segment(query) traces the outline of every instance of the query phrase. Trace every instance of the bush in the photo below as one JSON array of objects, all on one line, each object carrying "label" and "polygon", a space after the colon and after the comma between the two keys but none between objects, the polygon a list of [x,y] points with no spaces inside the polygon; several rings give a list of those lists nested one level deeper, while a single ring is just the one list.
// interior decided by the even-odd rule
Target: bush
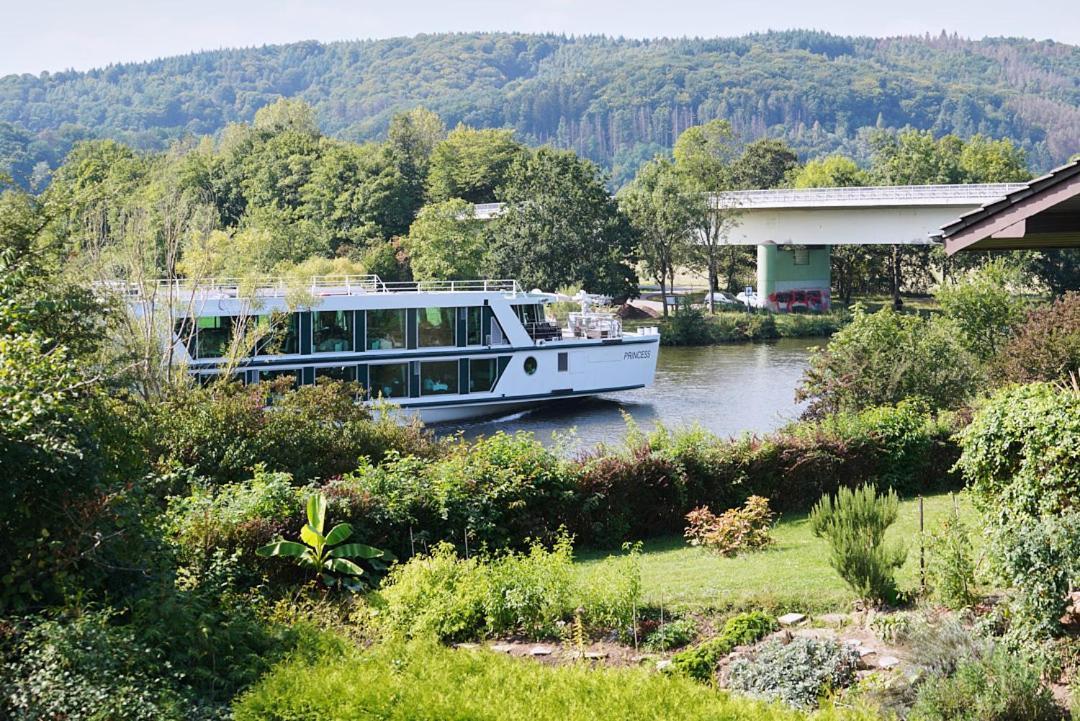
[{"label": "bush", "polygon": [[196,717],[175,688],[175,673],[163,668],[163,655],[159,650],[143,647],[131,628],[114,626],[110,611],[89,612],[72,620],[48,620],[39,622],[22,637],[12,661],[3,668],[0,702],[3,717],[31,721],[63,718],[72,721],[113,718],[153,721]]},{"label": "bush", "polygon": [[774,542],[769,533],[776,516],[769,508],[768,499],[758,496],[751,496],[742,508],[731,509],[716,517],[706,506],[696,509],[687,514],[688,525],[684,534],[693,546],[703,546],[724,556],[734,556],[742,551],[762,549]]},{"label": "bush", "polygon": [[1069,372],[1080,372],[1080,292],[1073,291],[1066,294],[1051,304],[1031,310],[1024,321],[1016,328],[1013,336],[1005,345],[995,360],[995,372],[999,379],[1008,382],[1025,383],[1066,379]]},{"label": "bush", "polygon": [[756,642],[779,627],[775,618],[762,612],[741,613],[727,620],[719,635],[709,639],[695,647],[675,654],[672,658],[672,668],[676,671],[703,682],[716,680],[714,676],[719,661],[736,647]]},{"label": "bush", "polygon": [[975,592],[975,566],[970,532],[954,508],[951,514],[942,519],[938,528],[931,532],[926,539],[926,576],[934,599],[950,609],[959,610],[972,605],[977,599]]},{"label": "bush", "polygon": [[641,584],[637,550],[624,557],[599,564],[588,577],[576,582],[572,564],[572,550],[569,537],[562,535],[550,550],[535,541],[527,552],[507,552],[490,559],[461,559],[449,544],[439,544],[430,555],[413,557],[409,562],[392,568],[380,594],[383,607],[382,616],[386,630],[411,638],[430,637],[445,641],[457,641],[518,632],[534,638],[555,637],[564,623],[576,615],[590,632],[623,631],[632,624],[634,611],[640,603]]},{"label": "bush", "polygon": [[1025,283],[1018,270],[1009,266],[1004,259],[997,259],[961,279],[944,284],[935,295],[945,315],[956,324],[965,345],[975,356],[984,361],[993,357],[1008,340],[1014,327],[1023,318],[1027,304],[1024,298],[1016,294],[1015,290]]},{"label": "bush", "polygon": [[1042,684],[1039,672],[1019,659],[999,650],[982,659],[971,659],[961,662],[953,675],[932,677],[920,687],[917,699],[909,717],[913,721],[1011,721],[1021,719],[1028,721],[1055,721],[1061,718],[1061,713],[1050,691]]},{"label": "bush", "polygon": [[[297,659],[281,664],[254,689],[239,699],[234,707],[236,721],[306,721],[313,718],[477,719],[488,721],[566,721],[689,721],[693,719],[741,719],[745,721],[798,721],[806,717],[784,708],[718,694],[689,680],[637,669],[592,668],[584,665],[554,666],[528,663],[483,651],[451,650],[428,644],[381,645],[362,652],[330,653],[311,659]],[[828,711],[813,719],[858,718],[846,711]]]},{"label": "bush", "polygon": [[856,305],[851,323],[836,333],[825,349],[814,352],[797,395],[797,400],[809,400],[807,417],[819,417],[838,412],[857,412],[870,407],[893,405],[910,398],[922,398],[934,409],[960,408],[978,387],[981,371],[974,357],[961,343],[961,335],[953,323],[946,318],[936,317],[928,320],[918,315],[905,315],[886,308],[870,315]]},{"label": "bush", "polygon": [[874,486],[863,486],[856,490],[841,488],[835,498],[824,496],[811,511],[809,519],[814,535],[828,540],[831,549],[830,564],[860,598],[877,602],[894,600],[896,596],[895,571],[905,560],[906,550],[886,545],[884,539],[885,531],[897,518],[899,499],[893,490],[879,496]]},{"label": "bush", "polygon": [[1015,589],[1013,604],[1015,632],[1026,637],[1042,637],[1060,632],[1059,618],[1066,608],[1065,596],[1080,565],[1080,515],[1073,510],[1080,501],[1080,392],[1043,382],[1000,390],[981,408],[960,436],[963,451],[957,464],[972,489],[974,500],[988,522],[991,566],[1001,580]]},{"label": "bush", "polygon": [[658,627],[645,638],[643,646],[647,650],[663,652],[684,646],[691,642],[697,634],[697,625],[693,618],[676,618]]},{"label": "bush", "polygon": [[859,659],[858,651],[832,640],[798,637],[787,643],[779,640],[767,641],[757,648],[751,658],[739,658],[732,662],[728,670],[727,687],[759,698],[783,701],[796,707],[807,708],[814,707],[822,696],[845,688],[854,681]]}]

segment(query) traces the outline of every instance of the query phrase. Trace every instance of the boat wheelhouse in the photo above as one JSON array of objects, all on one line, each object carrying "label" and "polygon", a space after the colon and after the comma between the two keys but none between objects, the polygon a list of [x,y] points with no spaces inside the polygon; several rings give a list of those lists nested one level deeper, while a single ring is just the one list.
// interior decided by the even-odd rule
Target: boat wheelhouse
[{"label": "boat wheelhouse", "polygon": [[581,295],[582,311],[571,313],[564,327],[549,318],[544,307],[561,298],[555,294],[523,291],[515,280],[499,280],[391,283],[374,276],[323,276],[297,285],[278,278],[255,281],[221,280],[200,282],[162,281],[151,286],[124,288],[139,315],[166,314],[172,334],[173,357],[203,381],[229,372],[247,384],[287,376],[296,385],[316,383],[321,377],[359,382],[366,390],[369,402],[383,398],[430,423],[497,414],[553,400],[641,388],[653,382],[660,336],[654,327],[625,333],[617,315],[590,311],[590,297]]}]

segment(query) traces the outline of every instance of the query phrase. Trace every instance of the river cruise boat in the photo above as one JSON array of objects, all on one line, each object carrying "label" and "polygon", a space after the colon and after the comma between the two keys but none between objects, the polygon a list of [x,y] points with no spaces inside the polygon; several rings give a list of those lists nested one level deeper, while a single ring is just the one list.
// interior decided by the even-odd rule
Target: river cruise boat
[{"label": "river cruise boat", "polygon": [[[368,403],[384,399],[429,423],[497,415],[552,400],[595,395],[645,387],[653,382],[660,338],[656,327],[625,333],[617,315],[591,311],[590,296],[580,295],[581,312],[571,312],[564,326],[553,322],[544,307],[565,297],[521,289],[515,280],[494,280],[396,283],[383,281],[377,276],[316,277],[299,285],[283,280],[162,281],[148,286],[124,288],[139,317],[158,317],[155,326],[172,328],[171,362],[182,363],[203,382],[228,372],[247,384],[287,376],[296,384],[311,384],[322,378],[356,381],[366,389]],[[254,337],[250,344],[237,340]]]}]

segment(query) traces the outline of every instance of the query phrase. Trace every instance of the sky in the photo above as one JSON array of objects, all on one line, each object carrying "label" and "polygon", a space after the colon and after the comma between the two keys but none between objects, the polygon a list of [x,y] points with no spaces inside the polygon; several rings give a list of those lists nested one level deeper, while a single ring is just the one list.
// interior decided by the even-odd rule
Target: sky
[{"label": "sky", "polygon": [[314,40],[326,41],[391,37],[450,31],[506,31],[599,34],[630,37],[731,36],[772,29],[811,28],[847,35],[884,36],[948,32],[971,38],[1008,35],[1080,44],[1080,0],[966,0],[909,0],[886,2],[863,0],[534,0],[523,2],[491,0],[309,0],[290,2],[273,0],[0,0],[0,75],[71,69],[85,70],[113,63],[146,60],[201,50]]}]

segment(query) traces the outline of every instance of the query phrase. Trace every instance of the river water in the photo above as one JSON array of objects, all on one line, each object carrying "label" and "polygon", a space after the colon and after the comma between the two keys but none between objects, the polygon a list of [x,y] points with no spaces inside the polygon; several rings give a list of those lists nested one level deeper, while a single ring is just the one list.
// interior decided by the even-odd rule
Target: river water
[{"label": "river water", "polygon": [[500,418],[437,428],[441,434],[461,431],[468,439],[501,431],[529,431],[547,445],[553,445],[553,434],[574,433],[570,440],[562,442],[568,450],[590,448],[598,443],[620,444],[627,433],[622,411],[628,412],[642,429],[648,431],[661,423],[670,429],[695,423],[722,436],[771,431],[798,417],[803,406],[794,402],[794,392],[807,365],[810,348],[824,343],[824,339],[782,339],[770,342],[749,344],[730,344],[702,347],[661,347],[655,381],[652,387],[586,399],[573,399]]}]

